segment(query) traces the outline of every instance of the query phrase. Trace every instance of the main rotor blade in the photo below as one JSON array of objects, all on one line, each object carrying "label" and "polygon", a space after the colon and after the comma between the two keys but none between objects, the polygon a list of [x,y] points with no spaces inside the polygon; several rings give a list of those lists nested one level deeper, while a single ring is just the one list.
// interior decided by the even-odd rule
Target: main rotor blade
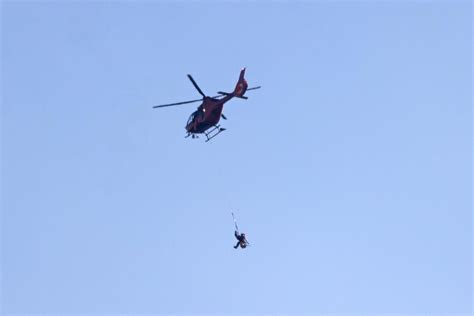
[{"label": "main rotor blade", "polygon": [[260,87],[262,86],[258,86],[256,87],[248,88],[247,91],[250,90],[254,90],[262,88]]},{"label": "main rotor blade", "polygon": [[[161,105],[153,106],[153,108],[157,108],[173,106],[178,105],[193,103],[195,102],[202,101],[205,99],[203,98],[194,100],[187,101],[174,103]],[[217,98],[221,98],[224,96],[220,95],[215,96],[211,97],[212,99],[221,100]]]},{"label": "main rotor blade", "polygon": [[210,98],[220,100],[219,98],[223,98],[225,96],[221,94],[220,94],[212,97]]},{"label": "main rotor blade", "polygon": [[195,81],[189,73],[188,75],[187,75],[189,79],[190,79],[194,86],[200,94],[204,97],[206,97],[205,95],[199,87]]},{"label": "main rotor blade", "polygon": [[197,102],[204,100],[202,98],[200,99],[193,100],[187,101],[174,103],[161,105],[153,106],[153,108],[157,108],[166,107],[172,106],[185,104]]}]

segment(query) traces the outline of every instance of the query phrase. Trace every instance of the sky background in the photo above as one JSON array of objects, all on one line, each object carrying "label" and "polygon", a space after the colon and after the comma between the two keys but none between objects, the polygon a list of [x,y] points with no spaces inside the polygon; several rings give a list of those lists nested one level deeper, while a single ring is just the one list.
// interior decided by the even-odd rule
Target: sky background
[{"label": "sky background", "polygon": [[[410,313],[469,314],[472,310],[472,217],[471,213],[472,141],[472,5],[469,1],[253,2],[131,2],[125,1],[25,2],[1,2],[2,145],[1,306],[4,314],[138,314],[216,314],[307,313],[311,314]],[[249,100],[232,100],[224,107],[226,131],[211,141],[185,139],[184,124],[198,104],[153,110],[153,105],[199,98],[185,74],[191,73],[206,94],[232,90],[244,65],[249,86],[262,85],[262,90],[248,91]],[[232,210],[253,246],[245,250],[234,250]]]}]

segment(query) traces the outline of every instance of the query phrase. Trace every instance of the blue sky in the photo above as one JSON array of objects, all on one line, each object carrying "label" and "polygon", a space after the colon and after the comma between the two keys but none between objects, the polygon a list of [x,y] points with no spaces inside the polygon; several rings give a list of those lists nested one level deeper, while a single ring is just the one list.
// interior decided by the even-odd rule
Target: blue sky
[{"label": "blue sky", "polygon": [[[470,314],[472,310],[472,217],[471,213],[472,6],[469,1],[337,2],[131,2],[5,2],[1,4],[2,38],[2,122],[1,301],[4,313],[82,314],[307,313],[311,314],[410,313]],[[199,98],[185,74],[191,73],[207,95],[232,89],[243,66],[250,85],[263,85],[262,90],[248,91],[249,100],[232,100],[224,107],[226,131],[208,143],[185,138],[185,121],[196,105],[153,110],[152,105]],[[233,223],[230,211],[234,211],[252,246],[245,250],[234,250]]]}]

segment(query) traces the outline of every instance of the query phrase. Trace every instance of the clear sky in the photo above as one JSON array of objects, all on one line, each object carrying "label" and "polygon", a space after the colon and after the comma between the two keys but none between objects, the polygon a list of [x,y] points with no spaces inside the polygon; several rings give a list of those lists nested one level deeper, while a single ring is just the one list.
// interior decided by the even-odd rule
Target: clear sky
[{"label": "clear sky", "polygon": [[[5,1],[1,3],[2,145],[1,305],[4,313],[83,314],[208,314],[306,313],[310,314],[411,313],[471,314],[472,308],[472,222],[471,209],[472,5],[469,1],[253,2],[220,2],[36,1]],[[185,74],[191,73],[207,95],[232,89],[243,66],[250,85],[262,85],[263,89],[248,92],[249,100],[232,100],[224,107],[226,131],[211,141],[185,139],[184,124],[197,104],[154,110],[153,105],[199,98]],[[234,211],[252,246],[245,250],[234,250],[233,222],[230,211]]]}]

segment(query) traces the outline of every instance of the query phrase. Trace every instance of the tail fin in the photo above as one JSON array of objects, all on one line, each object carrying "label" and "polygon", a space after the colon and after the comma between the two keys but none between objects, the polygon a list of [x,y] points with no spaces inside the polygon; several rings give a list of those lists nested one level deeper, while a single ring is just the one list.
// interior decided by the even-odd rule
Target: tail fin
[{"label": "tail fin", "polygon": [[246,68],[243,68],[240,73],[239,79],[234,90],[233,94],[238,97],[243,97],[248,87],[248,85],[244,77]]}]

